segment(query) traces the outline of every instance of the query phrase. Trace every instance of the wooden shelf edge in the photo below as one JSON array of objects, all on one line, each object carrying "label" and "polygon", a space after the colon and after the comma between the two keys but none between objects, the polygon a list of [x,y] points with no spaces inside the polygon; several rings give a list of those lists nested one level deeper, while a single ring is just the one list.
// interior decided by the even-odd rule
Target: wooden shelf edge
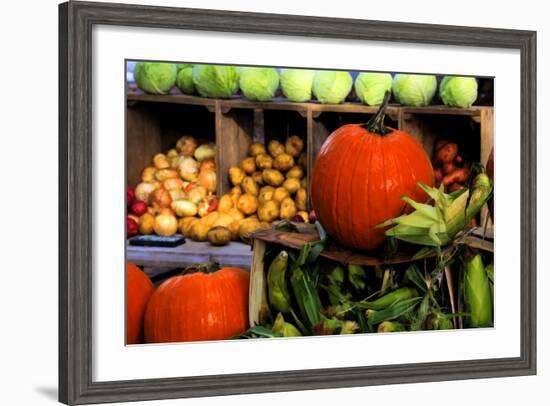
[{"label": "wooden shelf edge", "polygon": [[[340,104],[322,104],[314,102],[291,102],[286,99],[279,98],[272,101],[262,102],[256,102],[245,99],[241,97],[236,97],[229,99],[218,99],[195,96],[176,93],[165,95],[154,95],[131,92],[127,92],[127,101],[138,102],[150,102],[169,103],[193,105],[199,105],[214,108],[217,103],[221,106],[222,111],[226,112],[232,109],[253,109],[276,110],[294,111],[302,113],[306,113],[308,110],[314,112],[314,116],[318,116],[324,112],[339,113],[350,113],[373,114],[378,110],[378,106],[369,106],[356,102],[348,102]],[[400,112],[408,114],[435,114],[462,115],[476,117],[480,115],[482,110],[493,110],[493,106],[473,106],[469,108],[455,108],[442,105],[437,105],[421,107],[412,107],[390,104],[387,109],[387,112],[390,117],[397,117]]]}]

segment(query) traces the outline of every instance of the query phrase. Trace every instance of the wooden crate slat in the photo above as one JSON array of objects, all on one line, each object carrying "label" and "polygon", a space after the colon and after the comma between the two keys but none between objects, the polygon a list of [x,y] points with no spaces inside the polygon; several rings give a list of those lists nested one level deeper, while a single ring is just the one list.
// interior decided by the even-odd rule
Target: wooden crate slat
[{"label": "wooden crate slat", "polygon": [[159,122],[154,113],[149,111],[143,106],[128,106],[126,110],[127,118],[126,117],[127,134],[126,143],[127,147],[126,168],[126,181],[128,186],[134,186],[141,181],[141,172],[147,166],[152,165],[152,156],[161,150],[161,127]]},{"label": "wooden crate slat", "polygon": [[188,239],[186,243],[177,247],[147,247],[127,245],[127,260],[135,263],[140,266],[166,268],[182,268],[192,264],[213,261],[217,262],[223,265],[243,267],[249,269],[252,257],[251,247],[246,244],[238,242],[232,242],[228,245],[221,247],[215,247],[205,242],[196,242]]}]

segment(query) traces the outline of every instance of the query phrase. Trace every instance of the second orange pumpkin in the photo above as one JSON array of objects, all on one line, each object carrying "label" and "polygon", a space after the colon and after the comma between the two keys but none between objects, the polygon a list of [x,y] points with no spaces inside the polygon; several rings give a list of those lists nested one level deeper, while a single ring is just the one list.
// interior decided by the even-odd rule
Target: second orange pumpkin
[{"label": "second orange pumpkin", "polygon": [[249,273],[242,269],[229,267],[218,269],[211,264],[207,267],[197,267],[197,269],[187,270],[186,274],[172,277],[159,286],[149,301],[145,317],[145,342],[152,343],[216,340],[227,339],[235,335],[242,333],[248,329],[248,297]]},{"label": "second orange pumpkin", "polygon": [[416,185],[420,181],[432,187],[434,182],[433,170],[429,157],[419,142],[408,133],[384,126],[383,122],[386,108],[389,98],[388,94],[378,113],[366,124],[348,124],[337,129],[325,141],[315,162],[311,183],[311,202],[318,219],[331,236],[346,247],[371,250],[379,247],[384,242],[384,229],[376,228],[378,224],[401,214],[406,204],[401,198],[404,194],[416,201],[424,201],[428,196]]}]

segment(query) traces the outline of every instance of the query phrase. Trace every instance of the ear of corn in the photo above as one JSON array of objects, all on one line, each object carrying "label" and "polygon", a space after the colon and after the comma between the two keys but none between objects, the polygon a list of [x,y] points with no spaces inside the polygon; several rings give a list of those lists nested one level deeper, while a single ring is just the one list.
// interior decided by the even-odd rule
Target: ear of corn
[{"label": "ear of corn", "polygon": [[373,326],[378,324],[384,321],[394,320],[407,313],[412,311],[418,304],[422,299],[421,297],[415,297],[403,300],[396,302],[390,306],[384,309],[376,311],[367,311],[367,321],[369,325]]},{"label": "ear of corn", "polygon": [[321,302],[318,292],[308,275],[299,267],[294,267],[291,271],[290,281],[292,288],[298,307],[301,317],[305,324],[310,327],[316,324],[320,320]]},{"label": "ear of corn", "polygon": [[465,302],[469,316],[470,327],[488,327],[492,325],[492,305],[491,294],[488,277],[480,254],[476,254],[467,256],[464,262],[465,266],[464,273],[464,296]]},{"label": "ear of corn", "polygon": [[284,337],[288,337],[303,336],[300,332],[295,326],[290,323],[286,322],[283,317],[282,313],[279,313],[277,316],[273,325],[272,332],[280,334]]},{"label": "ear of corn", "polygon": [[389,321],[384,321],[382,322],[378,325],[377,332],[381,333],[382,332],[394,332],[405,331],[405,327],[402,323],[395,321],[391,321],[387,320]]},{"label": "ear of corn", "polygon": [[281,251],[270,264],[267,276],[268,299],[271,306],[279,312],[287,313],[290,308],[290,296],[287,285],[286,277],[286,273],[288,265],[288,253],[285,251]]},{"label": "ear of corn", "polygon": [[327,292],[330,304],[335,307],[345,301],[346,297],[342,292],[342,290],[345,278],[345,274],[344,269],[341,265],[337,265],[329,272],[327,278],[328,282],[327,286],[324,287]]},{"label": "ear of corn", "polygon": [[420,303],[418,310],[411,325],[411,330],[416,331],[421,330],[428,316],[430,308],[431,297],[429,291],[424,297]]},{"label": "ear of corn", "polygon": [[418,297],[418,291],[413,287],[402,287],[390,292],[379,298],[373,301],[367,301],[365,300],[358,302],[358,306],[365,309],[376,310],[381,310],[387,308],[396,303],[409,299]]},{"label": "ear of corn", "polygon": [[364,290],[366,286],[366,274],[364,268],[358,265],[350,264],[348,266],[348,279],[351,286],[357,290]]},{"label": "ear of corn", "polygon": [[323,318],[312,327],[312,334],[317,335],[347,334],[353,334],[360,329],[358,322],[346,320],[345,321],[334,318]]},{"label": "ear of corn", "polygon": [[440,311],[435,311],[429,315],[426,325],[427,329],[432,330],[442,330],[453,329],[454,327],[452,320],[452,315],[445,314]]},{"label": "ear of corn", "polygon": [[392,227],[386,230],[386,235],[410,243],[435,247],[445,246],[451,242],[459,231],[461,231],[480,210],[483,205],[490,198],[492,191],[491,181],[486,174],[481,173],[474,180],[472,189],[463,189],[457,193],[449,194],[444,194],[442,186],[438,189],[429,187],[419,181],[419,185],[435,202],[434,206],[416,202],[405,196],[401,198],[415,209],[412,213],[393,218],[377,227]]}]

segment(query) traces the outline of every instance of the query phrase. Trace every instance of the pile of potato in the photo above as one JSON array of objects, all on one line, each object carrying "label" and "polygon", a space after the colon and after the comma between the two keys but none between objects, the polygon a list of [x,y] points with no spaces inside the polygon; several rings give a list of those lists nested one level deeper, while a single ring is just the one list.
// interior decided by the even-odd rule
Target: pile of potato
[{"label": "pile of potato", "polygon": [[442,138],[435,143],[433,160],[434,168],[434,175],[436,187],[443,184],[446,192],[449,193],[463,188],[468,178],[470,171],[470,164],[465,162],[459,152],[459,145]]},{"label": "pile of potato", "polygon": [[269,227],[272,222],[285,219],[292,220],[299,216],[301,221],[307,222],[309,218],[306,209],[307,203],[306,158],[303,140],[297,136],[291,136],[286,139],[285,144],[275,140],[270,141],[267,146],[260,143],[252,143],[249,148],[248,156],[243,159],[240,164],[229,169],[229,178],[233,188],[226,194],[219,198],[217,212],[222,215],[236,211],[243,214],[243,219],[236,219],[229,227],[233,239],[239,238],[246,241],[249,234],[260,229]]}]

